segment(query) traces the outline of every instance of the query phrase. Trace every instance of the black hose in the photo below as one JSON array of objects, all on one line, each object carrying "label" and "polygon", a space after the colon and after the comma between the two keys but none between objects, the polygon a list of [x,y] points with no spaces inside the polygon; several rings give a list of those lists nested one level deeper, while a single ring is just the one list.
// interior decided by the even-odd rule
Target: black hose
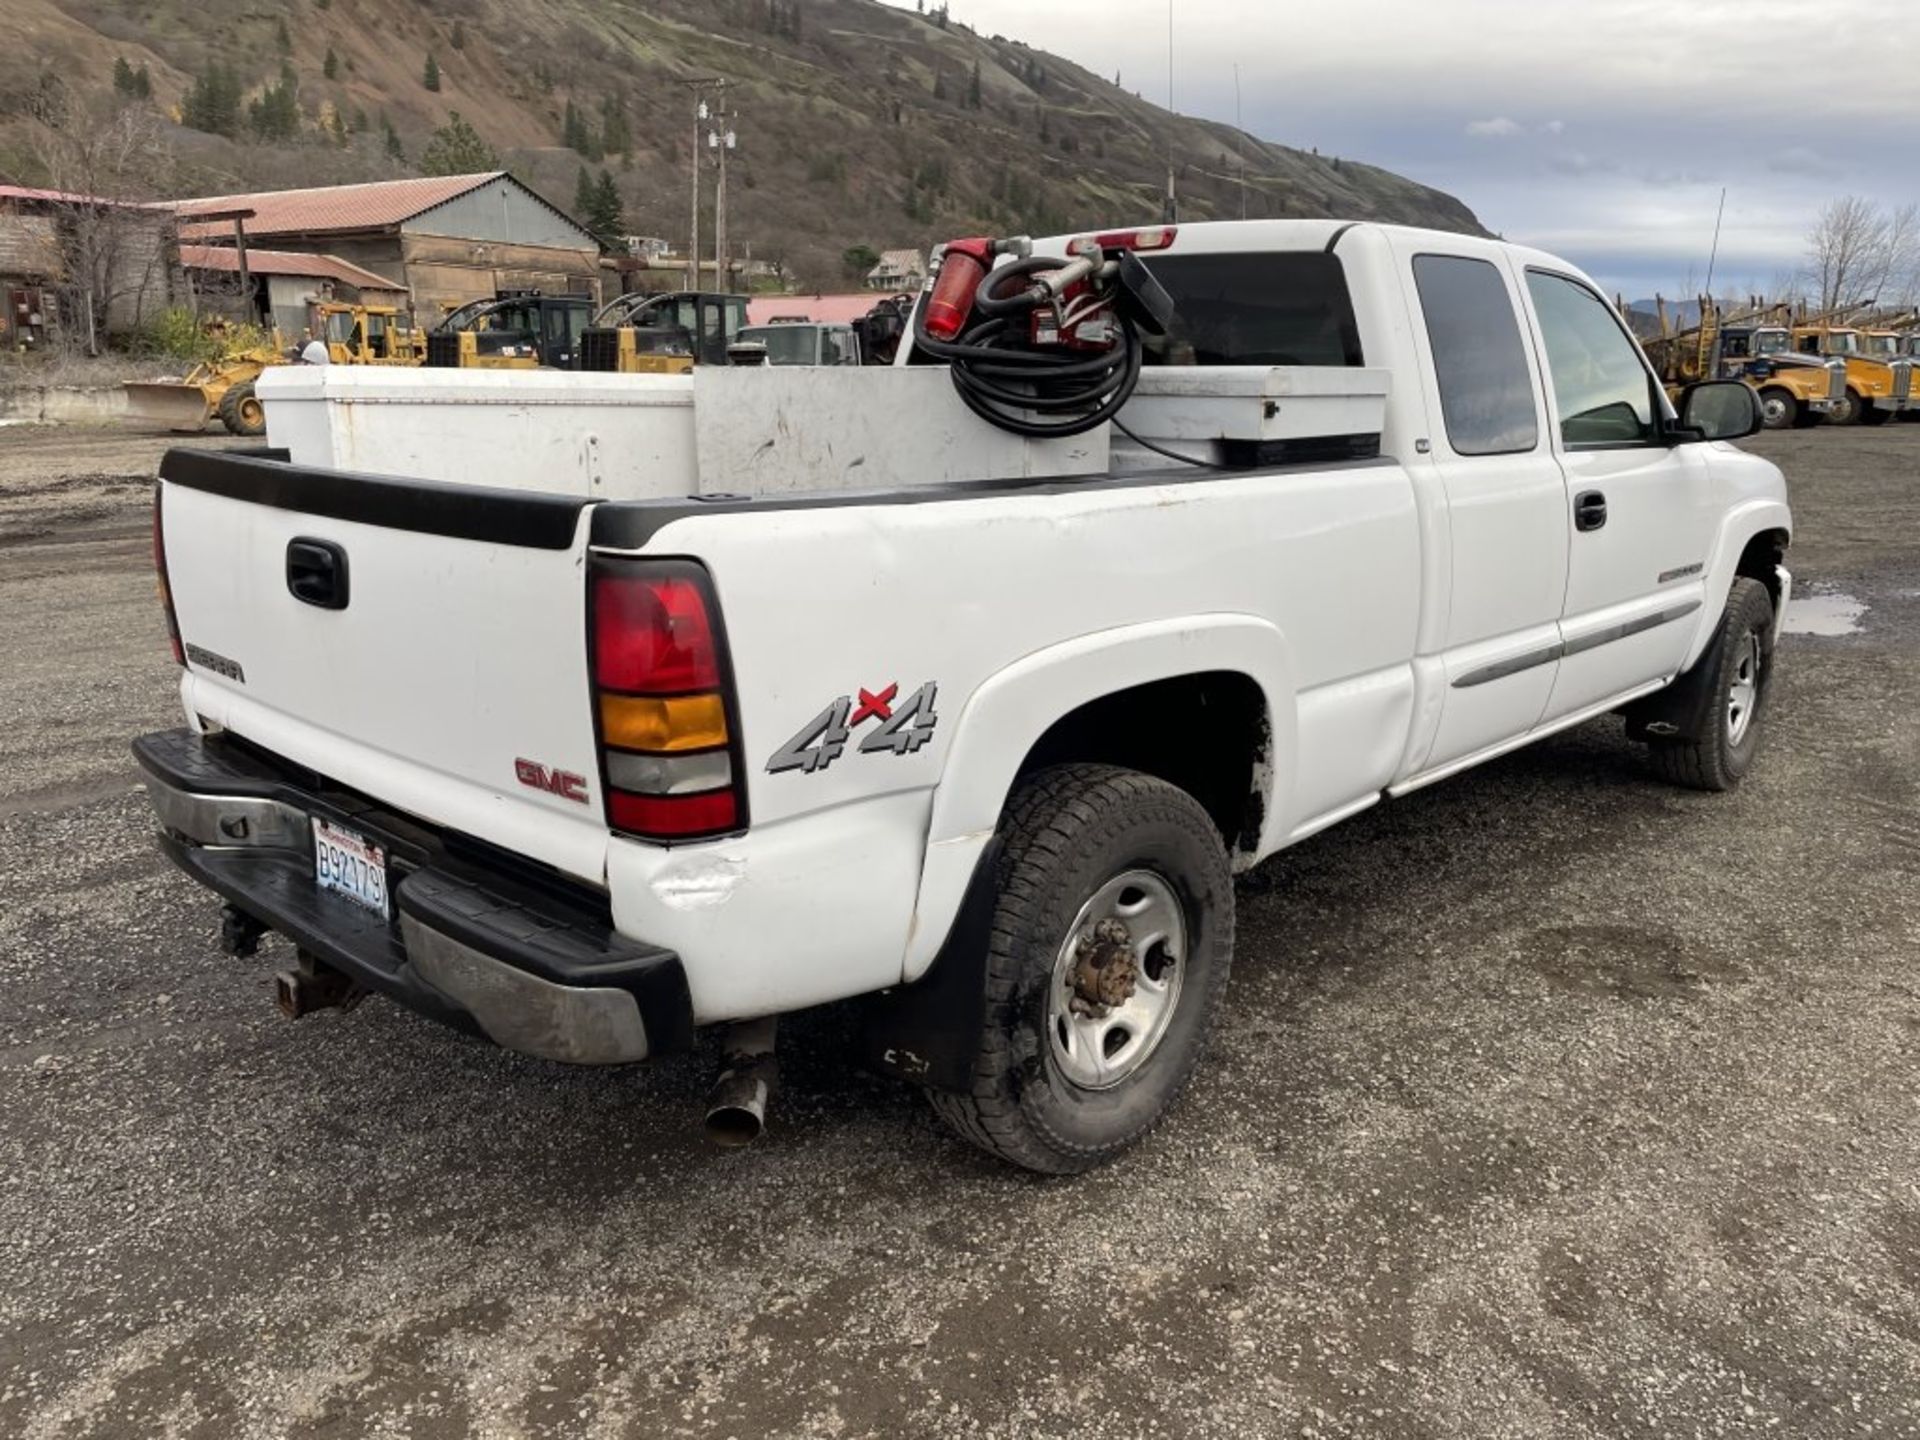
[{"label": "black hose", "polygon": [[914,342],[917,350],[948,363],[955,389],[971,411],[999,429],[1031,438],[1064,438],[1083,434],[1111,420],[1131,396],[1139,377],[1144,351],[1133,320],[1117,310],[1112,315],[1120,338],[1109,350],[1089,353],[1032,348],[1029,329],[1032,312],[1048,303],[1022,286],[1017,294],[1004,294],[1009,282],[1034,274],[1064,268],[1066,261],[1035,256],[987,273],[976,293],[973,313],[979,318],[953,342],[935,340],[926,332],[924,304],[915,315]]}]

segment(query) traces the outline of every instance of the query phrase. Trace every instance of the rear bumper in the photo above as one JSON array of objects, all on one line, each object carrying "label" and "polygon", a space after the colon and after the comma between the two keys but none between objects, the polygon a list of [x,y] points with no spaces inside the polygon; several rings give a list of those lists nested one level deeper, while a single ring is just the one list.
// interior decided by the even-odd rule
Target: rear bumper
[{"label": "rear bumper", "polygon": [[[161,825],[159,847],[186,873],[335,969],[417,1011],[525,1054],[579,1065],[632,1062],[691,1044],[693,1015],[684,968],[676,952],[630,940],[614,931],[605,899],[578,885],[377,807],[263,751],[181,729],[143,736],[132,746]],[[313,875],[311,821],[315,816],[351,828],[383,846],[388,856],[392,921],[318,888]]]}]

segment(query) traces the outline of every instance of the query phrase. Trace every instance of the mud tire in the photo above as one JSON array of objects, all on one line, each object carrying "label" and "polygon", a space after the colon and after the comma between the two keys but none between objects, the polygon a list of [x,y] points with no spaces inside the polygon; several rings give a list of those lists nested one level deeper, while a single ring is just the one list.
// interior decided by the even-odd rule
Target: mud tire
[{"label": "mud tire", "polygon": [[264,405],[255,397],[255,387],[251,380],[230,386],[221,397],[218,407],[218,415],[224,427],[235,436],[255,437],[265,434]]}]

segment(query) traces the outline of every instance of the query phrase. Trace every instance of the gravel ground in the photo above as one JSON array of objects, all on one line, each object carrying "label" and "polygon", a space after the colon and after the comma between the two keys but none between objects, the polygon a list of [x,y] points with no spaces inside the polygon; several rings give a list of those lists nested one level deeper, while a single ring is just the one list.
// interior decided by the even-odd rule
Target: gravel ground
[{"label": "gravel ground", "polygon": [[997,1166],[948,1137],[914,1094],[842,1064],[850,1017],[830,1010],[791,1023],[772,1134],[748,1152],[710,1152],[695,1127],[712,1055],[630,1072],[573,1072],[475,1044],[382,1002],[288,1024],[270,1002],[279,941],[248,962],[217,953],[215,905],[156,856],[125,741],[176,719],[146,554],[146,480],[162,442],[58,431],[0,433],[0,938],[0,1435],[81,1436],[1644,1436],[1920,1434],[1920,903],[1920,663],[1920,426],[1767,435],[1751,443],[1788,468],[1802,532],[1791,561],[1803,593],[1844,593],[1865,606],[1856,634],[1788,637],[1758,768],[1733,796],[1684,794],[1657,784],[1608,719],[1365,815],[1280,857],[1243,881],[1239,962],[1208,1064],[1168,1125],[1122,1161],[1077,1181],[1043,1181]]}]

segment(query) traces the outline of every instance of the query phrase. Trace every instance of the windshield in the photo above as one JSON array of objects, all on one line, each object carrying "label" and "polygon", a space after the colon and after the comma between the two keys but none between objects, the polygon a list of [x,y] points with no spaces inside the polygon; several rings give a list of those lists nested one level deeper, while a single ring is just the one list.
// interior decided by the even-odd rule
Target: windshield
[{"label": "windshield", "polygon": [[1893,334],[1877,334],[1864,337],[1864,349],[1867,354],[1890,358],[1900,355],[1900,341],[1898,336]]},{"label": "windshield", "polygon": [[818,327],[808,324],[784,324],[746,327],[739,332],[738,339],[741,343],[757,343],[766,345],[766,360],[769,365],[812,365],[817,363]]},{"label": "windshield", "polygon": [[1825,353],[1833,355],[1856,355],[1861,353],[1859,335],[1852,331],[1832,331],[1826,337],[1822,348]]},{"label": "windshield", "polygon": [[1781,353],[1789,348],[1788,332],[1783,329],[1767,329],[1756,332],[1753,341],[1753,353],[1757,355],[1767,355]]}]

